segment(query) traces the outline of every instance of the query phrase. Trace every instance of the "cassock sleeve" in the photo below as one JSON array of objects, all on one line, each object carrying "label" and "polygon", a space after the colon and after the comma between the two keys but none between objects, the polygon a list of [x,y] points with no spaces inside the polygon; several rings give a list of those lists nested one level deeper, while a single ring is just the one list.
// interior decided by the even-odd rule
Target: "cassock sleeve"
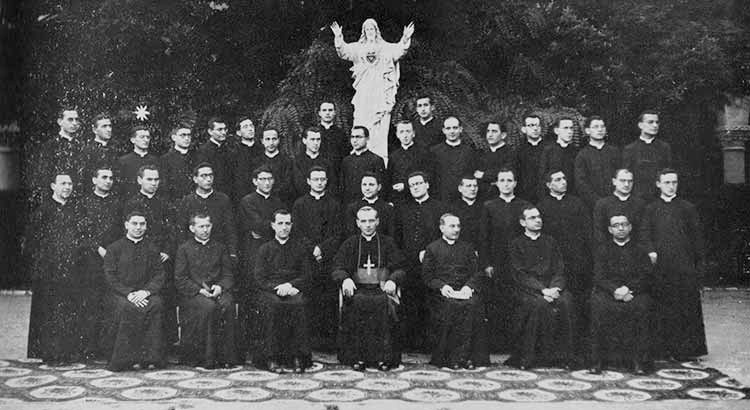
[{"label": "cassock sleeve", "polygon": [[635,246],[633,250],[633,260],[634,272],[632,272],[632,278],[627,285],[630,290],[634,293],[648,292],[651,282],[653,267],[647,254],[640,246]]},{"label": "cassock sleeve", "polygon": [[657,252],[653,238],[654,232],[653,233],[654,221],[654,202],[653,202],[647,206],[643,212],[638,235],[641,246],[645,249],[647,253]]},{"label": "cassock sleeve", "polygon": [[159,294],[164,284],[165,278],[165,271],[162,263],[160,259],[159,250],[153,249],[156,251],[151,254],[151,258],[149,266],[149,272],[152,275],[150,281],[143,288],[148,291],[152,294]]},{"label": "cassock sleeve", "polygon": [[198,284],[194,282],[190,276],[189,268],[190,262],[187,247],[183,245],[178,248],[176,254],[174,275],[175,279],[175,285],[180,295],[184,297],[190,297],[198,294],[201,288]]},{"label": "cassock sleeve", "polygon": [[588,203],[591,204],[595,203],[600,198],[591,185],[590,176],[590,171],[587,166],[585,158],[585,150],[580,150],[576,156],[574,164],[574,175],[577,193]]},{"label": "cassock sleeve", "polygon": [[386,248],[388,253],[388,268],[390,271],[389,279],[398,285],[401,285],[402,281],[405,279],[406,273],[403,268],[405,261],[403,253],[395,244],[392,238],[388,242],[388,244]]},{"label": "cassock sleeve", "polygon": [[424,283],[431,289],[439,291],[447,283],[437,276],[438,258],[436,247],[431,244],[426,247],[425,253],[422,265],[422,274]]},{"label": "cassock sleeve", "polygon": [[265,238],[269,238],[273,236],[268,233],[271,232],[270,221],[266,221],[258,208],[259,204],[254,204],[251,197],[244,197],[241,202],[241,213],[242,217],[240,223],[243,233],[255,232]]},{"label": "cassock sleeve", "polygon": [[279,283],[275,283],[270,279],[274,274],[270,271],[276,268],[272,264],[273,253],[273,249],[270,242],[267,242],[259,248],[254,267],[254,275],[257,285],[262,289],[268,291],[273,291],[275,286],[279,285]]},{"label": "cassock sleeve", "polygon": [[480,269],[479,264],[478,256],[471,248],[469,252],[466,256],[468,260],[467,264],[471,270],[471,275],[465,285],[476,291],[480,289],[484,279],[486,276],[484,272]]},{"label": "cassock sleeve", "polygon": [[227,253],[230,255],[237,255],[238,243],[238,236],[235,223],[235,219],[234,210],[230,200],[227,200],[227,208],[223,217],[224,231],[226,235],[226,243],[225,244]]},{"label": "cassock sleeve", "polygon": [[234,284],[233,264],[229,255],[229,252],[226,247],[221,247],[220,256],[221,272],[219,276],[217,284],[222,287],[222,292],[232,288]]},{"label": "cassock sleeve", "polygon": [[604,201],[598,200],[595,205],[593,213],[593,229],[594,250],[596,250],[600,244],[604,244],[607,239],[606,235],[608,223],[607,224],[606,219]]},{"label": "cassock sleeve", "polygon": [[526,260],[530,257],[525,252],[526,250],[521,239],[520,239],[513,242],[510,247],[510,253],[511,265],[516,283],[525,291],[536,295],[547,287],[537,278],[536,273],[528,269]]},{"label": "cassock sleeve", "polygon": [[549,288],[557,287],[562,290],[564,290],[567,284],[567,280],[565,272],[563,259],[560,252],[560,249],[556,241],[552,240],[550,254],[551,254],[550,269],[553,275],[550,281]]},{"label": "cassock sleeve", "polygon": [[290,281],[289,282],[292,286],[298,289],[304,293],[309,290],[309,286],[311,282],[312,268],[312,255],[306,250],[310,247],[302,241],[296,251],[297,255],[294,255],[295,260],[295,268],[298,273],[297,277]]},{"label": "cassock sleeve", "polygon": [[122,296],[126,296],[135,289],[125,285],[120,280],[118,276],[118,263],[121,256],[121,248],[114,245],[108,248],[104,260],[104,266],[105,278],[111,290],[116,293]]},{"label": "cassock sleeve", "polygon": [[603,290],[609,294],[611,294],[621,285],[619,281],[612,280],[608,275],[609,263],[609,257],[606,244],[602,243],[597,248],[594,257],[593,279],[595,286]]},{"label": "cassock sleeve", "polygon": [[356,265],[356,262],[352,264],[352,261],[354,250],[352,246],[353,242],[349,240],[346,240],[339,249],[334,258],[333,263],[332,279],[340,286],[345,279],[350,278],[351,273],[347,271],[352,266]]},{"label": "cassock sleeve", "polygon": [[[335,203],[335,210],[331,211],[331,213],[336,216],[330,221],[332,225],[328,231],[328,235],[320,244],[316,244],[321,248],[322,254],[324,259],[328,259],[334,255],[340,245],[343,232],[343,227],[341,215],[341,206],[337,203]],[[312,245],[313,249],[315,244]]]}]

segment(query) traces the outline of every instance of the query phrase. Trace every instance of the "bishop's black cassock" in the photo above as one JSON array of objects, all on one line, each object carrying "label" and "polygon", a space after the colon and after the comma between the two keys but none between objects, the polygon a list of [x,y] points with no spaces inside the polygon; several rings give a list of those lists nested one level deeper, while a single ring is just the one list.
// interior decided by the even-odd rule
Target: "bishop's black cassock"
[{"label": "bishop's black cassock", "polygon": [[[430,333],[433,347],[431,365],[442,366],[463,365],[470,361],[475,365],[489,365],[489,358],[484,306],[480,295],[484,287],[484,274],[479,268],[477,255],[474,248],[470,243],[460,240],[451,243],[442,237],[427,246],[423,264],[423,279],[429,289],[427,301],[430,313]],[[474,291],[471,298],[464,300],[447,298],[441,294],[441,290],[446,285],[459,292],[466,285]]]},{"label": "bishop's black cassock", "polygon": [[657,258],[652,295],[654,299],[654,308],[656,327],[655,335],[657,340],[654,347],[657,358],[670,355],[678,359],[696,357],[707,354],[700,290],[705,260],[705,250],[698,213],[694,205],[678,197],[673,197],[670,201],[660,198],[648,205],[644,211],[639,238],[647,252],[657,252]]},{"label": "bishop's black cassock", "polygon": [[[257,294],[261,311],[260,318],[261,342],[253,357],[254,364],[262,366],[270,360],[290,366],[294,358],[301,358],[305,368],[311,364],[311,350],[309,338],[310,326],[309,315],[306,307],[309,297],[312,256],[308,245],[296,238],[290,238],[283,244],[276,239],[272,239],[261,246],[258,253],[254,270],[255,280],[259,289]],[[276,293],[275,287],[288,282],[300,291],[297,295],[280,297]]]},{"label": "bishop's black cassock", "polygon": [[[514,272],[518,306],[516,310],[515,325],[516,346],[507,364],[524,367],[567,364],[572,358],[573,314],[574,308],[571,293],[566,290],[566,280],[563,260],[556,240],[548,235],[542,234],[534,240],[524,233],[512,242],[509,250],[511,266]],[[548,302],[543,296],[542,289],[555,287],[560,288],[560,297],[552,302]]]},{"label": "bishop's black cassock", "polygon": [[397,336],[399,313],[397,298],[389,296],[380,288],[385,281],[390,280],[400,286],[405,274],[403,270],[404,258],[392,238],[376,233],[372,238],[366,238],[361,235],[352,236],[344,241],[334,259],[332,276],[339,288],[345,279],[350,278],[354,281],[357,288],[352,297],[344,297],[338,341],[339,351],[338,356],[340,363],[351,364],[361,361],[370,364],[383,363],[393,367],[401,362],[401,352]]}]

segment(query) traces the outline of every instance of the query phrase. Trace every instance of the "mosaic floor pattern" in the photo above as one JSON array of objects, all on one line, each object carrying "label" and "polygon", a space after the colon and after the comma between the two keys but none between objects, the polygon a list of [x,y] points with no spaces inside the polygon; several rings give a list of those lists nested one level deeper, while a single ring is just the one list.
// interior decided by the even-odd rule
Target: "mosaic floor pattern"
[{"label": "mosaic floor pattern", "polygon": [[166,370],[113,373],[98,365],[75,364],[57,367],[43,365],[33,360],[0,360],[0,405],[19,401],[64,401],[84,398],[88,401],[115,402],[134,400],[171,400],[199,398],[221,401],[262,401],[275,399],[300,400],[315,402],[352,402],[373,399],[392,399],[429,403],[471,400],[519,402],[534,402],[584,400],[621,402],[653,401],[671,399],[728,400],[747,400],[750,396],[750,388],[714,369],[702,367],[700,363],[657,363],[658,370],[648,375],[640,376],[609,370],[597,376],[584,370],[571,372],[555,368],[546,368],[523,371],[503,366],[491,366],[470,371],[442,369],[425,364],[425,358],[414,355],[404,356],[405,364],[387,373],[375,371],[357,372],[336,364],[331,357],[317,355],[314,364],[305,374],[274,374],[248,366],[217,370],[173,366]]}]

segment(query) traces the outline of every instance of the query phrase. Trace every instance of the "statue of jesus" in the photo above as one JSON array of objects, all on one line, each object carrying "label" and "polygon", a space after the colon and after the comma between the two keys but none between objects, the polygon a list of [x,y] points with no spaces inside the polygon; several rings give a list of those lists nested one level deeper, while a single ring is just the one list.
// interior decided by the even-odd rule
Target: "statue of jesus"
[{"label": "statue of jesus", "polygon": [[351,68],[355,93],[352,101],[354,112],[353,125],[361,125],[367,127],[370,132],[369,149],[384,158],[387,164],[388,150],[388,134],[391,111],[394,105],[399,81],[399,66],[398,61],[408,50],[414,30],[413,22],[404,27],[402,37],[398,43],[388,43],[382,37],[377,22],[373,19],[366,19],[362,25],[361,36],[357,42],[347,43],[343,40],[342,30],[337,22],[333,22],[330,27],[334,35],[334,44],[339,57],[354,62]]}]

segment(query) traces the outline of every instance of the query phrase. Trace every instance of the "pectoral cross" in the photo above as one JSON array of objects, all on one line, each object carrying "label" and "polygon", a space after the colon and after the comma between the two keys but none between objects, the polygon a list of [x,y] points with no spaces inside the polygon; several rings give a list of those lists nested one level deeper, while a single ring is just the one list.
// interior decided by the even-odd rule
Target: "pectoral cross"
[{"label": "pectoral cross", "polygon": [[367,268],[367,275],[370,276],[372,275],[371,270],[371,269],[376,266],[371,262],[371,258],[368,254],[367,263],[362,266],[366,268]]}]

